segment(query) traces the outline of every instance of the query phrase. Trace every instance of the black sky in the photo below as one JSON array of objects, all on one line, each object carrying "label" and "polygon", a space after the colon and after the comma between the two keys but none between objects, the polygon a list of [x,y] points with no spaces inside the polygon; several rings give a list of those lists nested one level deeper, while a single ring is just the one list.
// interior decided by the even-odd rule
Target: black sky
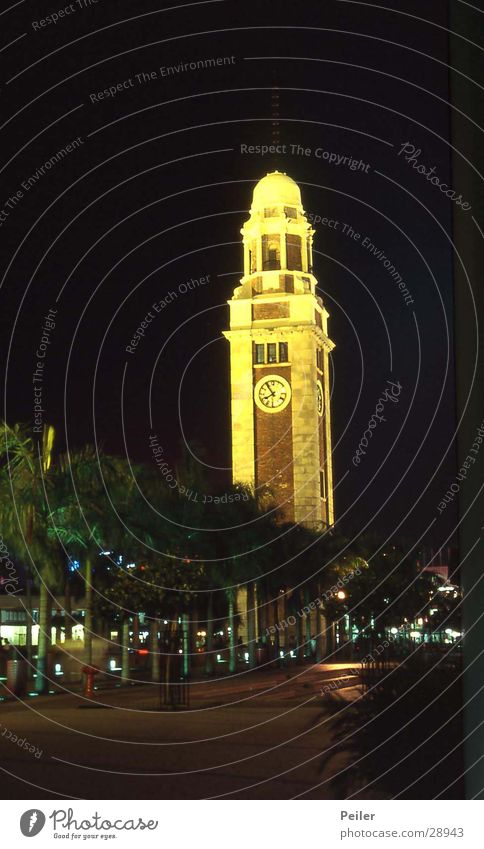
[{"label": "black sky", "polygon": [[[4,162],[0,206],[55,153],[78,136],[83,142],[26,192],[1,227],[3,288],[1,298],[2,344],[7,420],[32,421],[32,379],[44,316],[51,307],[59,310],[45,366],[43,393],[46,420],[56,423],[61,442],[74,446],[97,438],[111,451],[124,453],[124,435],[131,458],[150,461],[149,436],[154,430],[173,464],[178,459],[182,434],[201,445],[215,487],[230,479],[228,344],[221,335],[228,322],[228,301],[242,268],[240,232],[256,181],[275,168],[287,172],[301,185],[306,212],[339,221],[339,230],[316,225],[315,272],[330,316],[330,335],[334,341],[332,410],[337,513],[347,527],[360,529],[367,524],[441,544],[453,529],[452,507],[442,518],[436,508],[455,475],[452,435],[455,425],[453,393],[451,202],[397,153],[406,141],[421,150],[420,161],[450,184],[447,27],[447,3],[399,3],[400,12],[386,11],[383,5],[347,2],[203,3],[100,2],[35,31],[31,23],[64,7],[60,3],[26,2],[0,17],[3,45],[21,38],[2,53],[2,158]],[[189,279],[208,275],[210,283],[180,296],[151,323],[134,356],[124,350],[152,304]],[[389,378],[402,384],[400,396],[378,428],[359,467],[350,462]],[[345,221],[390,259],[414,296],[409,307],[381,262],[341,230]],[[135,75],[211,57],[235,57],[232,65],[180,73],[140,84]],[[279,89],[279,132],[286,156],[242,155],[241,144],[268,144],[272,139],[271,94]],[[368,174],[316,158],[316,148],[368,162]],[[90,95],[130,79],[134,82],[111,98],[92,103]],[[295,156],[290,145],[311,148],[311,156]]]}]

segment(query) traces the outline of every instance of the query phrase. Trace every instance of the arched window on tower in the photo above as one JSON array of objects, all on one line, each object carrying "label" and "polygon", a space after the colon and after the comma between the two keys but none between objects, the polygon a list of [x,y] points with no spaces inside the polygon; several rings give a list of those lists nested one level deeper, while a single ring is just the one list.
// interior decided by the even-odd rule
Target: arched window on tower
[{"label": "arched window on tower", "polygon": [[280,269],[280,238],[279,234],[264,234],[262,237],[262,256],[263,270],[275,270]]},{"label": "arched window on tower", "polygon": [[287,263],[287,268],[290,270],[302,271],[302,244],[300,235],[287,234],[286,237]]}]

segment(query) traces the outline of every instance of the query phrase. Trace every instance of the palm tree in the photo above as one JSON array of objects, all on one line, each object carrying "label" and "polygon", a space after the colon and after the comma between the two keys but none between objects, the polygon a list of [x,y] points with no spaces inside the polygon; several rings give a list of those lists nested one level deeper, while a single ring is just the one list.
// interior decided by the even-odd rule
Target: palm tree
[{"label": "palm tree", "polygon": [[[94,578],[96,566],[100,563],[99,556],[102,552],[113,550],[128,556],[138,554],[139,544],[134,543],[125,523],[134,507],[135,485],[133,475],[134,471],[124,460],[105,454],[102,449],[86,446],[79,450],[59,457],[56,470],[57,488],[57,502],[50,514],[51,535],[58,538],[70,552],[75,552],[83,562],[82,570],[85,592],[84,645],[84,663],[92,666],[93,656],[92,648],[94,629]],[[129,616],[122,616],[122,640],[123,678],[127,680],[129,676]],[[111,563],[116,567],[116,561],[111,559]]]},{"label": "palm tree", "polygon": [[245,498],[243,502],[237,504],[237,512],[239,517],[240,529],[238,535],[241,555],[236,572],[246,587],[246,609],[248,653],[249,668],[255,668],[257,660],[257,623],[260,616],[260,605],[267,582],[264,577],[274,566],[272,545],[279,532],[274,514],[270,511],[270,505],[266,505],[263,500],[257,498],[251,491],[244,487]]},{"label": "palm tree", "polygon": [[86,665],[92,665],[92,638],[93,628],[92,609],[93,581],[93,562],[102,549],[105,513],[101,502],[103,493],[99,476],[99,463],[95,449],[89,445],[79,451],[61,455],[58,459],[54,473],[56,481],[56,496],[49,515],[49,536],[60,541],[70,556],[75,555],[82,561],[82,573],[85,595],[84,638],[84,661]]},{"label": "palm tree", "polygon": [[12,549],[30,563],[39,580],[39,634],[38,641],[36,691],[43,694],[48,688],[47,658],[50,641],[50,626],[51,590],[58,581],[61,570],[61,558],[58,544],[48,534],[48,518],[50,510],[50,499],[53,495],[52,453],[54,440],[54,429],[46,425],[43,430],[42,442],[35,441],[26,425],[18,424],[11,426],[4,422],[1,427],[4,437],[0,445],[0,520],[5,538],[9,540]]},{"label": "palm tree", "polygon": [[[266,544],[270,539],[273,532],[273,524],[269,512],[262,507],[250,488],[241,484],[236,484],[233,489],[234,500],[230,502],[215,502],[205,514],[207,545],[210,550],[210,561],[207,565],[206,574],[211,587],[222,589],[226,599],[229,636],[229,673],[235,673],[237,666],[238,624],[241,611],[237,611],[237,591],[240,586],[247,587],[246,604],[249,662],[251,667],[255,665],[257,603],[256,605],[256,584],[259,577],[265,571],[268,548]],[[213,528],[219,529],[215,534]]]}]

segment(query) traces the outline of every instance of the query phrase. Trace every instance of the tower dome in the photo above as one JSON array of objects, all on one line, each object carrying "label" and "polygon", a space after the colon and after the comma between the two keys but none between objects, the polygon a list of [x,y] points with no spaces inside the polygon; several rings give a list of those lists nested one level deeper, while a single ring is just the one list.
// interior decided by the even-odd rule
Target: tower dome
[{"label": "tower dome", "polygon": [[253,194],[253,208],[259,209],[282,204],[301,207],[302,203],[300,190],[296,182],[286,174],[276,171],[268,174],[259,181],[255,187]]}]

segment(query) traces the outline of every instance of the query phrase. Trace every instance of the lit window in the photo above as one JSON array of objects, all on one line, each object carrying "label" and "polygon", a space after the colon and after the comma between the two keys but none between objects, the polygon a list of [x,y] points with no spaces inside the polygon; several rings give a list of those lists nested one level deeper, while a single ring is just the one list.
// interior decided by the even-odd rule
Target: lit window
[{"label": "lit window", "polygon": [[277,348],[276,343],[269,343],[267,347],[268,349],[268,363],[273,363],[277,362]]},{"label": "lit window", "polygon": [[279,362],[288,362],[288,343],[286,342],[280,342],[279,345]]},{"label": "lit window", "polygon": [[264,351],[264,344],[254,344],[254,360],[256,364],[262,364],[265,362]]}]

